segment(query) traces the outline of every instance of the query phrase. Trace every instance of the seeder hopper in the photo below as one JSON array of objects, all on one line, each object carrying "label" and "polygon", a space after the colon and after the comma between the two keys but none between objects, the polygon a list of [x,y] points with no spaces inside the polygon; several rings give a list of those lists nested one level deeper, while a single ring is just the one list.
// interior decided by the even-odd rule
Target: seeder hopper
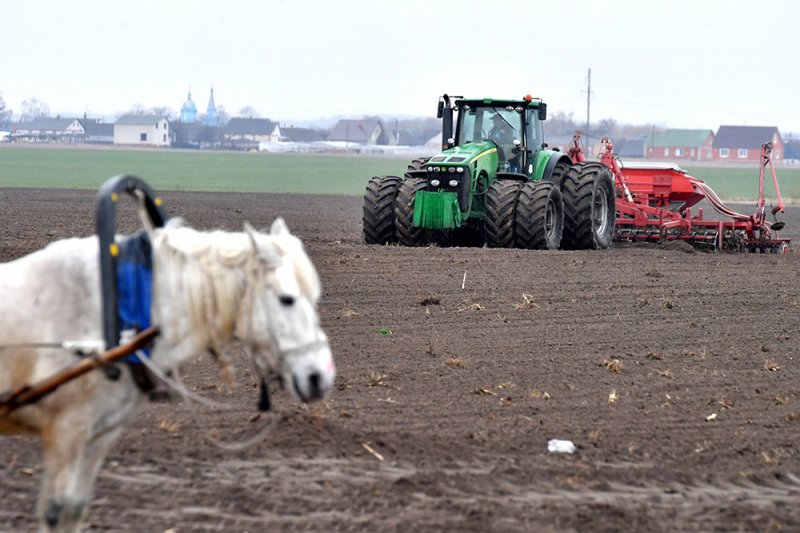
[{"label": "seeder hopper", "polygon": [[[696,247],[712,251],[726,250],[743,252],[790,253],[790,239],[778,237],[778,232],[786,225],[774,217],[785,210],[771,156],[772,142],[764,143],[761,149],[758,202],[754,213],[750,216],[739,213],[724,204],[715,192],[702,180],[691,176],[683,169],[672,163],[623,163],[614,155],[612,142],[607,135],[601,139],[600,163],[609,168],[614,176],[617,195],[614,240],[632,242],[663,242],[669,240],[682,240]],[[771,171],[778,204],[769,211],[774,220],[768,221],[764,193],[766,167]],[[575,163],[587,161],[579,143],[580,132],[575,135],[567,153]],[[704,219],[703,207],[697,204],[705,200],[725,220]],[[697,206],[697,214],[692,213]]]}]

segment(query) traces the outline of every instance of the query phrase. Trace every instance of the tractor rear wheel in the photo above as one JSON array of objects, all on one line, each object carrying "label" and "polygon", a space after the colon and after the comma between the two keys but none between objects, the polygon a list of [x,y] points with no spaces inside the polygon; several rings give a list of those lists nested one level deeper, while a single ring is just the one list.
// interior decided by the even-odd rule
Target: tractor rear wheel
[{"label": "tractor rear wheel", "polygon": [[562,249],[604,249],[610,246],[614,230],[616,215],[616,201],[613,177],[610,170],[601,163],[589,162],[572,165],[564,176],[562,190],[564,209],[564,230],[561,245]]},{"label": "tractor rear wheel", "polygon": [[515,228],[515,220],[518,198],[522,183],[515,180],[497,180],[489,188],[486,196],[484,230],[485,239],[487,246],[497,248],[509,248],[514,246]]},{"label": "tractor rear wheel", "polygon": [[396,242],[396,235],[394,205],[402,179],[395,176],[379,176],[371,178],[367,185],[364,197],[362,223],[363,221],[363,236],[366,244],[383,244]]},{"label": "tractor rear wheel", "polygon": [[413,225],[415,196],[417,192],[426,188],[427,184],[427,180],[420,178],[406,178],[400,185],[394,207],[396,234],[399,244],[406,246],[421,246],[427,244],[427,230]]},{"label": "tractor rear wheel", "polygon": [[527,182],[520,189],[516,212],[516,226],[515,247],[540,250],[558,250],[562,238],[564,215],[561,191],[555,183],[547,181],[540,182]]},{"label": "tractor rear wheel", "polygon": [[564,176],[568,171],[571,167],[571,165],[564,162],[559,162],[555,167],[549,180],[557,185],[560,191],[562,190],[563,186]]}]

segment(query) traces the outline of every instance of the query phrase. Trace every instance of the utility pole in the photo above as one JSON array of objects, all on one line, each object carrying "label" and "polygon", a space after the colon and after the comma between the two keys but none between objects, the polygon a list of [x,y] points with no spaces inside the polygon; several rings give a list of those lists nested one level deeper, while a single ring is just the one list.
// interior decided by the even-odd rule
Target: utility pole
[{"label": "utility pole", "polygon": [[590,124],[590,116],[591,94],[592,94],[591,87],[591,68],[589,68],[587,78],[587,101],[586,124],[586,132],[588,135]]},{"label": "utility pole", "polygon": [[584,142],[584,150],[587,155],[591,155],[590,153],[589,142],[588,138],[590,125],[590,111],[592,91],[591,90],[591,69],[589,67],[587,77],[587,107],[586,116],[585,135],[582,137]]}]

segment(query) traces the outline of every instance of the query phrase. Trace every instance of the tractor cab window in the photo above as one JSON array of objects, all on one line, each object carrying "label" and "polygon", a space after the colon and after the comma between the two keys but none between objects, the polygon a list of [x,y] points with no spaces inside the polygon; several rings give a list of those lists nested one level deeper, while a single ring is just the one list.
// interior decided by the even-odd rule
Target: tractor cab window
[{"label": "tractor cab window", "polygon": [[521,143],[523,139],[520,113],[515,110],[502,107],[473,107],[466,106],[459,111],[458,145],[474,142],[491,141],[497,145],[501,161],[507,161],[513,157],[514,145],[515,140]]},{"label": "tractor cab window", "polygon": [[538,109],[528,109],[526,112],[527,121],[526,119],[526,145],[528,150],[535,152],[540,149],[543,142],[542,122],[538,118]]},{"label": "tractor cab window", "polygon": [[466,106],[460,110],[458,116],[459,120],[458,127],[458,135],[457,144],[460,145],[475,142],[480,139],[480,129],[477,110]]}]

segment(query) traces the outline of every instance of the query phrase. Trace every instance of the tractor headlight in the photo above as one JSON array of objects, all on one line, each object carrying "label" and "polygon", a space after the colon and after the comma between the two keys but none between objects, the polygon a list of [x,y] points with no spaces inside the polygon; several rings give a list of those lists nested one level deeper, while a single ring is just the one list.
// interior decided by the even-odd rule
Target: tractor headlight
[{"label": "tractor headlight", "polygon": [[464,168],[462,167],[457,167],[456,170],[458,173],[462,173],[464,170]]},{"label": "tractor headlight", "polygon": [[441,171],[441,167],[437,167],[439,166],[435,167],[434,166],[434,171],[438,173]]},{"label": "tractor headlight", "polygon": [[438,187],[440,184],[440,180],[436,179],[434,179],[430,181],[430,185],[433,187]]},{"label": "tractor headlight", "polygon": [[455,168],[453,167],[449,167],[448,169],[448,173],[453,173],[455,172]]},{"label": "tractor headlight", "polygon": [[449,186],[453,188],[457,187],[459,183],[458,180],[450,180],[448,183]]},{"label": "tractor headlight", "polygon": [[433,172],[433,167],[427,167],[427,171],[429,172]]}]

